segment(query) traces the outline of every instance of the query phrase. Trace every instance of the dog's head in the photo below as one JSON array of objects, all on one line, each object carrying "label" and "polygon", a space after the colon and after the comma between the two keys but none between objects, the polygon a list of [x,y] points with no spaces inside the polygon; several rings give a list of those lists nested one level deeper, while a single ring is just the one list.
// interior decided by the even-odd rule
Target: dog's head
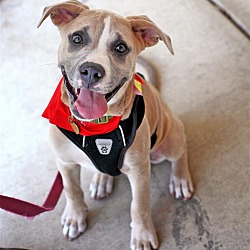
[{"label": "dog's head", "polygon": [[79,119],[93,119],[101,117],[108,111],[108,103],[119,91],[123,91],[129,83],[133,77],[134,73],[137,55],[147,47],[157,44],[159,40],[163,41],[173,55],[173,51],[170,38],[162,31],[146,16],[133,16],[125,18],[113,13],[102,10],[90,10],[89,7],[77,1],[68,1],[63,3],[53,5],[45,8],[41,19],[38,25],[38,28],[49,15],[52,21],[59,29],[61,36],[61,42],[58,55],[58,64],[66,80],[62,92],[63,94],[62,99],[70,108],[75,117]]}]

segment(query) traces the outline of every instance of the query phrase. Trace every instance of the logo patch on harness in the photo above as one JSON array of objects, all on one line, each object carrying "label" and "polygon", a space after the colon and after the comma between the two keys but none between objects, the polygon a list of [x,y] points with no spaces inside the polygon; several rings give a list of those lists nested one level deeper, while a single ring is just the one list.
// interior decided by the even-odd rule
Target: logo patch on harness
[{"label": "logo patch on harness", "polygon": [[112,146],[113,141],[110,139],[96,139],[95,142],[97,147],[100,154],[104,155],[108,155],[110,153]]}]

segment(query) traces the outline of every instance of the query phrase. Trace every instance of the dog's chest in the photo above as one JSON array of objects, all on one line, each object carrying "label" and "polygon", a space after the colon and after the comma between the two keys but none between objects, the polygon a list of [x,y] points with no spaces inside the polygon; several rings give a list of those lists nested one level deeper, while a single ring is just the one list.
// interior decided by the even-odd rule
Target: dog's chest
[{"label": "dog's chest", "polygon": [[126,152],[133,142],[136,134],[136,131],[139,127],[143,119],[144,115],[144,102],[142,96],[136,96],[134,102],[129,118],[120,122],[117,128],[108,133],[89,136],[78,135],[71,131],[58,127],[61,132],[74,144],[86,154],[93,164],[100,172],[114,176],[120,175],[121,173],[120,169],[122,168],[125,155]]}]

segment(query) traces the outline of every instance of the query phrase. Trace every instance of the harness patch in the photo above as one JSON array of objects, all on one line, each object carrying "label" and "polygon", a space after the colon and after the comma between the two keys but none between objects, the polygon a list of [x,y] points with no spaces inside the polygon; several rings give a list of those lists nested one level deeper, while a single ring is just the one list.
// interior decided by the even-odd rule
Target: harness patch
[{"label": "harness patch", "polygon": [[108,155],[110,152],[112,147],[113,141],[110,139],[96,139],[95,142],[99,152],[102,155]]}]

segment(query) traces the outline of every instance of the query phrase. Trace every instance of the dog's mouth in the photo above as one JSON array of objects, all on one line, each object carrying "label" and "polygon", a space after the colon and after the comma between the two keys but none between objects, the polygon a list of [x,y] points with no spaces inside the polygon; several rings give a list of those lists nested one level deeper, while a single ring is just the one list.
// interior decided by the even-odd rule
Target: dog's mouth
[{"label": "dog's mouth", "polygon": [[67,93],[70,100],[70,108],[72,113],[78,120],[87,121],[99,118],[105,115],[108,109],[108,103],[125,83],[127,80],[126,76],[122,79],[114,90],[106,94],[102,94],[98,92],[83,88],[74,88],[68,79],[67,75],[63,66],[62,65],[61,70],[64,77],[64,85]]}]

